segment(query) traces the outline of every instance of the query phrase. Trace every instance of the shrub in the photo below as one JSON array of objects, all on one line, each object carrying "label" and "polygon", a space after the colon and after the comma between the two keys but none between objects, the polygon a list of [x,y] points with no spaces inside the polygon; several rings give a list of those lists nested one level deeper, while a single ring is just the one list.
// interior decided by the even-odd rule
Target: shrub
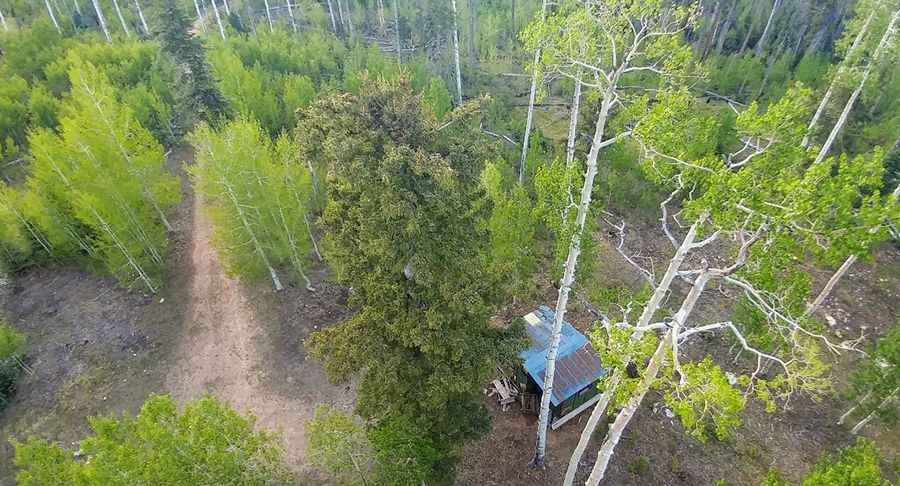
[{"label": "shrub", "polygon": [[25,337],[0,319],[0,410],[2,410],[14,393],[16,382],[21,371],[21,361],[24,356],[25,342]]}]

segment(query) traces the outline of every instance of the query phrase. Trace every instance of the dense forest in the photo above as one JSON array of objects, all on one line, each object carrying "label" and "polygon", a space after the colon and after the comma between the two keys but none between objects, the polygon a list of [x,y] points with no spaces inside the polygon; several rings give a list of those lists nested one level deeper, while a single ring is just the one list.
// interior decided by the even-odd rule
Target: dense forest
[{"label": "dense forest", "polygon": [[900,480],[900,8],[898,0],[465,0],[0,0],[0,264],[0,485],[223,484],[499,485],[540,484],[890,485]]}]

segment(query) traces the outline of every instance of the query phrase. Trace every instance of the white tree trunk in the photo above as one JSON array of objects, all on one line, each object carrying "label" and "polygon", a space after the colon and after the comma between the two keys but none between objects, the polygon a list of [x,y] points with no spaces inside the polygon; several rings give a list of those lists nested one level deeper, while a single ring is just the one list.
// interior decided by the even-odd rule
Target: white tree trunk
[{"label": "white tree trunk", "polygon": [[880,403],[876,409],[875,409],[862,420],[858,423],[851,429],[851,433],[855,435],[859,433],[863,427],[869,423],[875,416],[878,411],[893,400],[897,394],[899,389],[895,389],[892,393]]},{"label": "white tree trunk", "polygon": [[451,0],[451,4],[453,16],[453,50],[455,66],[457,97],[458,106],[462,104],[462,89],[460,64],[459,45],[459,40],[457,22],[457,13],[456,0]]},{"label": "white tree trunk", "polygon": [[120,240],[109,224],[105,220],[93,207],[91,211],[98,220],[103,229],[110,237],[113,241],[116,247],[121,251],[128,261],[130,266],[135,270],[139,277],[147,287],[150,292],[155,294],[157,290],[148,276],[136,261],[131,254]]},{"label": "white tree trunk", "polygon": [[293,31],[295,33],[299,32],[297,27],[296,22],[291,3],[292,0],[286,0],[287,10],[288,8],[289,17]]},{"label": "white tree trunk", "polygon": [[[639,330],[634,333],[633,339],[640,339],[643,333],[641,329],[649,324],[653,316],[659,308],[687,255],[692,248],[700,225],[706,220],[706,215],[702,215],[689,229],[681,244],[671,259],[666,271],[643,310],[636,326]],[[577,472],[577,468],[582,458],[584,452],[595,430],[601,416],[608,405],[610,398],[604,396],[595,407],[581,435],[579,442],[570,459],[563,486],[571,486]],[[622,370],[617,369],[613,371],[606,393],[613,394],[620,378]],[[630,357],[624,361],[630,361]]]},{"label": "white tree trunk", "polygon": [[149,29],[141,7],[139,1],[140,0],[134,0],[134,4],[139,17],[140,21],[145,34],[150,37],[151,33]]},{"label": "white tree trunk", "polygon": [[870,397],[873,391],[869,391],[841,416],[837,422],[838,425],[842,425],[849,417],[852,413],[858,409],[858,407]]},{"label": "white tree trunk", "polygon": [[533,62],[534,61],[529,97],[529,101],[527,110],[525,131],[523,135],[523,139],[520,159],[519,176],[519,182],[521,185],[524,181],[525,167],[529,143],[533,120],[534,107],[537,88],[537,80],[539,71],[539,62],[541,54],[541,48],[535,50]]},{"label": "white tree trunk", "polygon": [[346,6],[347,12],[346,18],[351,38],[355,37],[355,32],[352,17],[352,11],[351,7],[352,3],[352,0],[346,0]]},{"label": "white tree trunk", "polygon": [[400,30],[398,0],[393,0],[394,19],[395,37],[395,45],[398,65],[401,61]]},{"label": "white tree trunk", "polygon": [[[198,0],[193,0],[197,16],[197,21],[202,31],[205,32],[206,30],[204,22],[203,17]],[[92,0],[95,1],[96,3],[96,0]]]},{"label": "white tree trunk", "polygon": [[673,359],[677,364],[677,338],[680,327],[686,323],[696,304],[713,274],[707,270],[697,276],[688,294],[683,301],[681,306],[672,319],[672,327],[667,331],[650,360],[640,383],[628,403],[619,413],[611,426],[599,451],[597,460],[585,485],[596,486],[603,479],[611,458],[623,432],[633,417],[657,375],[669,348],[673,349]]},{"label": "white tree trunk", "polygon": [[[833,94],[838,75],[835,75],[831,82],[816,111],[807,129],[807,132],[801,143],[803,148],[808,148],[810,144],[810,139],[813,131]],[[852,59],[866,33],[871,22],[876,12],[872,11],[869,15],[854,40],[847,54],[846,58]]]},{"label": "white tree trunk", "polygon": [[44,0],[45,5],[53,24],[58,32],[61,33],[61,29],[58,23],[57,19],[49,2],[49,0]]},{"label": "white tree trunk", "polygon": [[382,34],[384,33],[385,27],[384,7],[383,0],[377,0],[377,5],[378,11],[377,11],[379,23]]},{"label": "white tree trunk", "polygon": [[621,370],[615,369],[609,379],[606,390],[604,390],[602,397],[594,407],[590,416],[581,434],[577,445],[570,458],[563,484],[563,486],[572,486],[574,482],[578,467],[585,451],[590,441],[614,394],[619,382],[621,374]]},{"label": "white tree trunk", "polygon": [[814,164],[820,163],[828,154],[837,136],[845,124],[850,113],[862,91],[873,68],[878,62],[884,50],[891,40],[893,36],[897,21],[900,16],[900,10],[896,10],[893,14],[889,23],[872,57],[867,64],[862,77],[858,85],[847,102],[837,122],[830,133],[825,143],[817,155]]},{"label": "white tree trunk", "polygon": [[4,31],[8,31],[9,29],[6,19],[2,12],[2,10],[0,10],[0,24],[1,22],[4,30]]},{"label": "white tree trunk", "polygon": [[856,255],[850,255],[841,266],[831,277],[822,290],[814,300],[813,302],[808,305],[803,317],[811,315],[815,313],[832,291],[836,285],[858,258]]},{"label": "white tree trunk", "polygon": [[256,236],[244,213],[243,208],[231,187],[223,177],[220,182],[231,200],[242,224],[249,236],[256,252],[263,262],[267,269],[273,282],[276,291],[282,291],[283,287],[277,274],[271,265],[267,256]]},{"label": "white tree trunk", "polygon": [[327,0],[327,5],[332,26],[333,32],[337,33],[336,22],[332,4],[332,0]]},{"label": "white tree trunk", "polygon": [[531,464],[535,467],[543,467],[546,449],[546,436],[549,423],[550,401],[552,394],[556,360],[561,336],[562,325],[567,308],[567,304],[572,285],[574,282],[582,235],[591,202],[594,180],[597,173],[597,161],[614,93],[616,74],[614,80],[604,93],[594,135],[592,146],[587,158],[586,171],[575,223],[576,227],[570,243],[563,276],[561,280],[555,312],[555,317],[545,367],[544,387],[541,402],[537,435],[537,447]]},{"label": "white tree trunk", "polygon": [[217,23],[221,38],[225,40],[226,37],[223,24],[220,16],[218,8],[216,4],[216,0],[211,0],[212,6],[214,11],[214,15]]},{"label": "white tree trunk", "polygon": [[111,43],[112,41],[105,19],[99,4],[99,0],[92,0],[92,4],[98,17],[98,21],[100,25],[105,37],[107,41]]},{"label": "white tree trunk", "polygon": [[304,212],[304,218],[310,239],[313,245],[313,247],[319,261],[323,261],[323,258],[321,254],[314,235],[312,231],[308,216],[306,212]]},{"label": "white tree trunk", "polygon": [[[581,77],[579,76],[576,80],[572,106],[570,113],[570,121],[568,134],[566,158],[567,166],[571,164],[574,159],[576,142],[578,117],[579,117],[580,102],[582,87]],[[529,108],[533,110],[533,106]]]},{"label": "white tree trunk", "polygon": [[764,48],[767,37],[770,30],[773,19],[777,10],[781,4],[781,0],[774,0],[771,11],[764,29],[755,47],[755,52],[757,56],[761,54],[762,49]]},{"label": "white tree trunk", "polygon": [[124,18],[117,0],[112,0],[113,5],[121,24],[126,37],[130,37],[131,35]]},{"label": "white tree trunk", "polygon": [[72,0],[74,5],[75,10],[79,15],[83,15],[78,0]]},{"label": "white tree trunk", "polygon": [[230,7],[228,3],[228,0],[223,0],[223,3],[225,10],[226,15],[229,16],[231,15]]},{"label": "white tree trunk", "polygon": [[273,27],[273,22],[271,16],[270,8],[268,0],[264,0],[264,5],[266,13],[267,20],[270,31],[271,32],[273,32],[274,28]]},{"label": "white tree trunk", "polygon": [[341,28],[342,32],[347,32],[347,29],[343,11],[343,7],[341,1],[342,0],[337,0],[337,6],[339,21],[341,25]]},{"label": "white tree trunk", "polygon": [[639,384],[632,397],[626,405],[619,413],[610,428],[598,454],[598,456],[591,473],[585,484],[591,486],[596,486],[602,480],[613,452],[623,433],[656,377],[664,359],[670,343],[673,338],[671,328],[660,342],[644,372],[643,378]]}]

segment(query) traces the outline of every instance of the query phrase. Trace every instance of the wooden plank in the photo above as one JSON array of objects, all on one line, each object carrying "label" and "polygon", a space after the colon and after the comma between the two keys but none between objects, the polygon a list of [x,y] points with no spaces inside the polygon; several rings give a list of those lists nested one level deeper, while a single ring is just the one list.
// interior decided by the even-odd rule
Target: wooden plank
[{"label": "wooden plank", "polygon": [[581,405],[564,416],[554,421],[551,425],[551,429],[555,430],[562,425],[588,408],[592,405],[599,401],[602,396],[602,393],[597,393],[596,395]]}]

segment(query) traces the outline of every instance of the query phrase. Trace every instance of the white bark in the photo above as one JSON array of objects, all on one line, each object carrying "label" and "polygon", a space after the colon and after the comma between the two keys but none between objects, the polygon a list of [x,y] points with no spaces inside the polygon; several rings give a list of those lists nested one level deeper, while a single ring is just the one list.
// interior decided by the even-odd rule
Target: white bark
[{"label": "white bark", "polygon": [[623,432],[633,417],[643,399],[656,377],[664,359],[668,347],[673,338],[673,331],[670,329],[658,345],[647,367],[644,371],[644,375],[634,394],[627,404],[619,413],[610,428],[598,454],[598,458],[588,479],[585,484],[589,486],[596,486],[602,480],[613,452],[621,437]]},{"label": "white bark", "polygon": [[621,371],[617,369],[613,373],[608,379],[607,387],[601,398],[595,406],[580,436],[579,441],[569,461],[563,484],[563,486],[572,486],[575,478],[580,461],[592,437],[612,398],[618,385]]},{"label": "white bark", "polygon": [[112,41],[103,13],[99,4],[99,0],[92,0],[92,4],[98,17],[98,21],[100,25],[105,37],[107,41],[111,43]]},{"label": "white bark", "polygon": [[45,5],[53,24],[58,32],[61,33],[61,29],[58,23],[57,19],[49,2],[49,0],[44,0]]},{"label": "white bark", "polygon": [[[570,111],[570,121],[568,134],[566,158],[567,166],[571,164],[574,159],[576,142],[576,132],[579,114],[582,86],[581,77],[579,76],[576,81],[572,107]],[[532,105],[529,109],[533,109]]]},{"label": "white bark", "polygon": [[[671,259],[668,267],[650,299],[645,306],[636,326],[639,329],[645,328],[659,308],[687,255],[693,247],[699,226],[706,220],[705,215],[692,225]],[[597,404],[582,433],[578,443],[570,459],[563,486],[571,486],[577,473],[577,469],[586,448],[609,401],[610,397],[604,396]],[[613,370],[606,393],[611,396],[614,392],[620,378],[622,370]],[[634,335],[634,339],[639,339],[644,331],[638,330]],[[624,361],[630,361],[630,357]]]},{"label": "white bark", "polygon": [[231,15],[230,7],[228,3],[228,0],[223,0],[223,3],[225,10],[226,15],[229,16]]},{"label": "white bark", "polygon": [[2,12],[2,10],[0,10],[0,24],[1,22],[4,30],[4,31],[8,31],[9,29],[6,19]]},{"label": "white bark", "polygon": [[298,29],[296,23],[296,22],[291,3],[292,0],[286,0],[286,4],[289,15],[289,17],[291,24],[294,33],[297,33]]},{"label": "white bark", "polygon": [[140,0],[134,0],[134,4],[139,17],[140,21],[145,34],[150,37],[151,33],[149,29],[141,7],[139,1]]},{"label": "white bark", "polygon": [[333,32],[337,33],[336,22],[335,18],[332,4],[331,0],[327,0],[327,5],[332,26]]},{"label": "white bark", "polygon": [[[193,0],[197,16],[197,21],[200,26],[202,31],[204,32],[206,31],[204,23],[203,18],[198,0]],[[96,0],[92,0],[95,1],[96,3]]]},{"label": "white bark", "polygon": [[813,302],[808,305],[804,315],[804,317],[814,314],[829,295],[838,282],[842,278],[857,259],[857,255],[850,255],[841,266],[831,277],[822,290],[814,300]]},{"label": "white bark", "polygon": [[400,32],[399,15],[398,0],[393,0],[394,19],[395,37],[395,45],[398,64],[402,63],[401,62]]},{"label": "white bark", "polygon": [[[837,73],[832,80],[815,113],[807,129],[807,132],[801,143],[803,148],[809,148],[811,135],[833,94],[835,86],[838,77]],[[873,10],[869,15],[855,38],[848,52],[846,57],[852,60],[868,30],[870,24],[874,17],[875,13]]]},{"label": "white bark", "polygon": [[524,181],[525,166],[530,136],[533,120],[534,107],[537,88],[537,80],[539,72],[539,62],[541,54],[541,49],[537,48],[534,54],[534,64],[533,68],[527,113],[526,118],[526,123],[520,159],[519,178],[519,182],[521,185]]},{"label": "white bark", "polygon": [[312,231],[308,216],[306,212],[304,212],[304,219],[308,232],[311,241],[315,252],[319,261],[323,261],[323,258],[321,254],[314,235]]},{"label": "white bark", "polygon": [[873,391],[869,391],[855,404],[842,415],[837,422],[838,425],[842,425],[850,415],[858,409],[860,405],[868,399],[871,395]]},{"label": "white bark", "polygon": [[611,458],[623,432],[633,417],[657,375],[666,355],[666,348],[670,347],[674,350],[673,357],[676,364],[678,359],[677,352],[677,338],[680,327],[686,323],[696,304],[705,289],[706,285],[713,276],[713,272],[705,271],[697,276],[688,294],[683,301],[680,308],[673,317],[671,322],[672,326],[666,333],[664,338],[660,342],[645,371],[641,381],[631,398],[626,405],[619,413],[611,426],[599,451],[597,460],[585,485],[596,486],[603,479]]},{"label": "white bark", "polygon": [[851,430],[852,435],[858,434],[861,430],[866,425],[874,418],[878,411],[892,401],[896,396],[899,389],[895,389],[891,394],[880,403],[876,409],[875,409],[862,420],[854,426]]},{"label": "white bark", "polygon": [[[539,63],[541,55],[541,49],[539,48],[534,52],[532,75],[529,97],[529,101],[526,119],[526,123],[520,160],[519,179],[520,184],[524,183],[525,161],[526,161],[530,134],[532,127],[534,109],[537,87],[537,81],[539,74]],[[541,21],[545,20],[547,8],[547,0],[542,0],[541,15]],[[515,3],[513,3],[513,24],[515,24]]]},{"label": "white bark", "polygon": [[384,7],[383,0],[377,0],[377,5],[378,9],[377,11],[380,28],[383,34],[385,27]]},{"label": "white bark", "polygon": [[273,22],[271,16],[270,8],[268,0],[264,0],[264,5],[266,13],[267,20],[270,31],[271,32],[273,32]]},{"label": "white bark", "polygon": [[130,37],[131,35],[124,18],[117,0],[112,0],[113,5],[121,24],[126,37]]},{"label": "white bark", "polygon": [[774,0],[771,11],[764,29],[755,47],[755,52],[757,56],[761,54],[762,49],[764,48],[771,25],[776,12],[779,7],[781,3],[781,0]]},{"label": "white bark", "polygon": [[889,23],[872,57],[867,64],[862,77],[858,85],[847,102],[838,120],[829,135],[825,143],[817,155],[814,164],[820,163],[828,154],[837,136],[845,124],[850,113],[861,93],[874,66],[878,64],[879,60],[885,49],[890,43],[894,33],[898,19],[900,16],[900,10],[896,10],[893,14]]},{"label": "white bark", "polygon": [[618,74],[614,74],[611,86],[604,92],[591,149],[588,155],[586,171],[575,223],[575,230],[569,245],[564,274],[561,280],[551,338],[546,361],[544,385],[539,416],[536,451],[532,464],[536,467],[543,467],[545,455],[547,429],[549,424],[550,400],[552,394],[556,360],[561,336],[562,325],[566,312],[569,295],[574,282],[582,235],[590,205],[594,181],[597,171],[597,161],[613,97]]},{"label": "white bark", "polygon": [[233,190],[226,180],[223,177],[220,182],[228,195],[245,230],[250,238],[255,250],[267,269],[273,282],[276,291],[282,291],[283,287],[277,274],[269,261],[268,257],[257,238],[244,213],[243,208]]},{"label": "white bark", "polygon": [[349,29],[349,33],[351,37],[355,37],[355,32],[353,23],[352,18],[352,9],[351,11],[352,0],[347,0],[346,3],[347,13],[346,18]]},{"label": "white bark", "polygon": [[341,1],[342,0],[337,0],[337,7],[339,19],[341,25],[341,29],[343,32],[347,32],[347,29],[343,11],[343,7]]},{"label": "white bark", "polygon": [[456,0],[451,0],[451,4],[453,16],[453,46],[455,66],[457,97],[458,106],[462,104],[462,89],[460,64],[459,45],[459,40],[457,22],[457,13]]},{"label": "white bark", "polygon": [[80,15],[82,15],[82,11],[81,10],[80,5],[78,2],[78,0],[72,0],[74,5],[75,11]]},{"label": "white bark", "polygon": [[217,5],[216,4],[216,0],[211,0],[212,6],[214,11],[214,15],[218,26],[221,38],[225,41],[226,36]]},{"label": "white bark", "polygon": [[130,266],[132,267],[147,287],[150,292],[155,294],[157,290],[148,276],[140,265],[136,261],[118,237],[111,227],[99,213],[94,208],[90,208],[92,212],[97,219],[103,229],[112,240],[116,247],[121,251],[128,261]]}]

